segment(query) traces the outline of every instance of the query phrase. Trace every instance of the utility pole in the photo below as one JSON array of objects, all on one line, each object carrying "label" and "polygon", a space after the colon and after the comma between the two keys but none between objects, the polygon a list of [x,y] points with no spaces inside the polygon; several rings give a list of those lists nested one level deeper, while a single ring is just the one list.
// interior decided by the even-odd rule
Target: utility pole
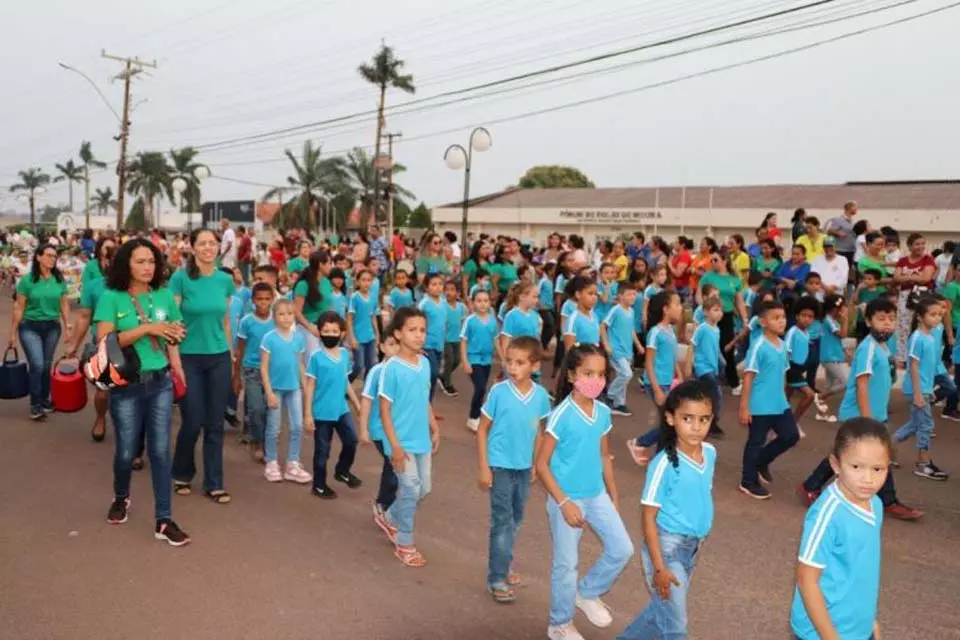
[{"label": "utility pole", "polygon": [[387,238],[389,243],[392,243],[394,222],[394,193],[392,180],[394,163],[393,152],[393,144],[395,138],[402,138],[402,131],[395,133],[388,133],[382,134],[387,138],[388,144],[388,149],[389,165],[387,169],[387,223],[388,233]]},{"label": "utility pole", "polygon": [[107,54],[103,49],[101,53],[102,58],[114,60],[123,64],[123,70],[114,78],[124,80],[124,98],[119,138],[120,150],[117,169],[118,181],[117,210],[117,233],[123,228],[124,216],[124,206],[126,182],[126,157],[129,135],[130,119],[130,87],[132,77],[142,72],[145,67],[157,69],[156,61],[150,62],[143,61],[136,57],[121,57]]}]

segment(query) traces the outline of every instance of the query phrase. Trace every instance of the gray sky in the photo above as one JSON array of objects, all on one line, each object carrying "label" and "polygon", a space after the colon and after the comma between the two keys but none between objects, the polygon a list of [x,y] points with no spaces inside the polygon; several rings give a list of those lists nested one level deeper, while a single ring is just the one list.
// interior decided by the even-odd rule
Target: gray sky
[{"label": "gray sky", "polygon": [[[100,50],[158,61],[159,69],[135,81],[130,152],[211,143],[375,109],[376,91],[360,79],[355,68],[372,56],[383,37],[406,62],[418,88],[417,95],[389,93],[388,104],[399,103],[799,5],[804,1],[710,0],[418,0],[358,3],[345,0],[223,0],[146,2],[37,0],[8,9],[0,26],[4,47],[0,68],[5,88],[0,106],[0,208],[24,208],[6,193],[18,169],[39,165],[46,170],[76,154],[82,139],[91,140],[97,157],[110,161],[118,156],[117,122],[83,78],[58,68],[59,60],[79,68],[93,78],[119,111],[123,86],[108,80],[120,65],[100,58]],[[951,0],[919,0],[873,15],[449,105],[389,116],[387,128],[405,134],[395,156],[410,168],[401,183],[431,205],[454,200],[461,196],[462,174],[446,168],[441,159],[447,144],[465,142],[473,125],[489,125],[494,148],[474,157],[473,194],[502,189],[535,164],[573,164],[602,186],[795,183],[958,177],[960,90],[950,80],[960,73],[960,8],[786,56],[648,90],[630,91],[716,67],[770,54],[951,4]],[[374,143],[374,116],[339,126],[200,154],[216,176],[281,185],[289,167],[281,152],[311,138],[331,153]],[[840,0],[768,22],[567,71],[552,78],[636,62],[701,45],[896,4],[897,0]],[[266,189],[212,178],[203,184],[204,199],[259,198]],[[532,117],[502,121],[529,112],[614,93],[614,98]],[[53,186],[40,202],[66,202],[66,185]],[[113,169],[95,175],[94,186],[117,186]]]}]

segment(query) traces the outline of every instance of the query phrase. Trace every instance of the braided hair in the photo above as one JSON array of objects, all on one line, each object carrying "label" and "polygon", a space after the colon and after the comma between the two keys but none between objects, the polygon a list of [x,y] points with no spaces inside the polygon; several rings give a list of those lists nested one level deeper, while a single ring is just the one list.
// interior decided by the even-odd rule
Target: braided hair
[{"label": "braided hair", "polygon": [[658,441],[658,451],[666,451],[667,458],[675,468],[680,464],[677,453],[677,435],[676,428],[667,419],[668,413],[673,420],[677,410],[686,402],[706,402],[713,406],[713,391],[708,383],[694,378],[678,385],[669,393],[661,410],[660,425],[660,433]]}]

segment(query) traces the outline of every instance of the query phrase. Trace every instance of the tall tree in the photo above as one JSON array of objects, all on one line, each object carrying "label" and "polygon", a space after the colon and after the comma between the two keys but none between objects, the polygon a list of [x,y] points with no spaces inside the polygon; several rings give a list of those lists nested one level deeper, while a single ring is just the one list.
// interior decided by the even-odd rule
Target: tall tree
[{"label": "tall tree", "polygon": [[22,191],[27,192],[30,211],[30,218],[31,230],[36,234],[36,202],[35,198],[37,190],[41,190],[52,181],[50,175],[45,173],[39,168],[28,168],[30,169],[18,171],[20,182],[9,187],[9,191],[14,193]]},{"label": "tall tree", "polygon": [[[303,144],[302,154],[299,160],[289,149],[284,151],[293,168],[293,175],[287,177],[287,184],[300,192],[285,204],[286,211],[282,210],[282,214],[279,227],[300,226],[311,229],[317,227],[321,203],[345,189],[346,179],[343,157],[322,158],[320,147],[314,147],[310,140]],[[264,201],[280,197],[290,187],[282,188],[270,189],[263,197]]]},{"label": "tall tree", "polygon": [[171,202],[175,201],[172,186],[172,169],[162,152],[140,152],[127,166],[128,177],[127,192],[143,199],[143,211],[144,224],[148,227],[156,226],[154,205],[164,196]]},{"label": "tall tree", "polygon": [[143,197],[138,197],[134,202],[124,223],[124,227],[130,230],[145,230],[148,228],[145,217],[145,207]]},{"label": "tall tree", "polygon": [[581,171],[573,167],[557,165],[542,165],[530,168],[519,180],[519,186],[523,188],[595,188],[595,184]]},{"label": "tall tree", "polygon": [[171,149],[169,154],[172,161],[173,174],[172,179],[179,177],[183,179],[187,185],[182,197],[182,201],[180,209],[181,213],[188,212],[199,212],[201,203],[200,182],[193,172],[202,165],[194,160],[200,151],[192,147],[184,147],[180,149]]},{"label": "tall tree", "polygon": [[[374,158],[379,157],[381,149],[381,142],[384,124],[384,114],[386,93],[389,88],[395,88],[410,94],[416,93],[412,74],[402,74],[405,62],[396,57],[392,48],[383,43],[380,48],[368,64],[362,64],[358,67],[358,71],[362,78],[377,87],[379,92],[378,113],[375,141],[375,148]],[[374,193],[373,204],[374,212],[379,215],[379,190],[375,187],[379,184],[377,180],[378,172],[374,171],[374,181],[368,186]]]},{"label": "tall tree", "polygon": [[106,215],[109,208],[117,208],[117,201],[114,199],[112,189],[109,187],[96,189],[92,203],[101,216]]},{"label": "tall tree", "polygon": [[83,141],[80,146],[79,155],[83,171],[83,178],[85,194],[85,228],[90,229],[90,209],[91,205],[89,172],[91,168],[105,168],[107,164],[96,159],[91,149],[91,143],[88,141]]},{"label": "tall tree", "polygon": [[427,207],[425,203],[421,202],[410,214],[408,221],[408,226],[417,229],[421,229],[432,228],[432,211]]},{"label": "tall tree", "polygon": [[73,184],[83,182],[84,175],[84,171],[82,167],[75,164],[72,158],[62,164],[55,164],[55,169],[59,174],[53,180],[53,182],[60,182],[65,180],[68,182],[69,206],[71,213],[75,213],[74,207],[73,188]]},{"label": "tall tree", "polygon": [[[355,147],[348,152],[344,161],[348,183],[354,194],[355,201],[359,201],[363,216],[361,224],[366,229],[370,215],[374,209],[374,194],[371,186],[376,183],[376,171],[373,158],[368,155],[363,148]],[[398,163],[393,165],[393,185],[395,204],[404,199],[413,200],[416,195],[395,182],[396,176],[406,171],[406,167]]]}]

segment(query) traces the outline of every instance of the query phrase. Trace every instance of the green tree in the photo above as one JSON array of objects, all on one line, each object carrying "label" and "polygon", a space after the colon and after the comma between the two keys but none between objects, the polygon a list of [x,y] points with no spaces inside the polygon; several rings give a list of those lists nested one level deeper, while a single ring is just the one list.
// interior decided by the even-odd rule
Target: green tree
[{"label": "green tree", "polygon": [[[363,215],[361,226],[366,228],[369,222],[369,216],[374,207],[375,196],[372,189],[372,185],[377,184],[377,174],[372,157],[367,154],[363,148],[355,147],[348,152],[344,160],[344,167],[346,171],[347,184],[353,192],[355,201],[359,201]],[[402,164],[396,162],[393,167],[393,188],[395,209],[399,202],[404,199],[415,199],[414,194],[396,182],[396,177],[406,171],[406,167]],[[386,181],[380,181],[385,185]]]},{"label": "green tree", "polygon": [[346,178],[343,157],[321,158],[321,147],[315,147],[309,140],[304,143],[301,158],[297,158],[288,148],[285,153],[293,168],[293,175],[287,177],[288,187],[270,189],[263,197],[264,201],[279,197],[292,187],[301,192],[288,201],[281,209],[278,228],[287,228],[297,226],[312,229],[319,225],[315,216],[319,217],[321,203],[326,208],[330,198],[346,189]]},{"label": "green tree", "polygon": [[519,186],[523,188],[595,188],[595,184],[581,171],[573,167],[558,165],[541,165],[530,168],[519,180]]},{"label": "green tree", "polygon": [[155,226],[154,213],[154,205],[165,195],[170,202],[175,201],[172,186],[172,168],[168,163],[163,153],[159,152],[148,151],[139,153],[127,166],[128,175],[127,192],[142,199],[144,224],[149,228]]},{"label": "green tree", "polygon": [[51,181],[50,175],[45,173],[39,168],[31,168],[17,172],[21,181],[9,187],[9,191],[14,193],[23,191],[27,192],[30,211],[30,222],[31,228],[34,234],[36,233],[36,191],[44,189]]},{"label": "green tree", "polygon": [[[357,68],[360,76],[379,90],[378,111],[374,152],[374,158],[379,157],[381,150],[381,142],[384,124],[384,114],[386,93],[389,88],[395,88],[413,95],[416,91],[412,75],[402,73],[406,62],[396,57],[392,48],[383,43],[380,48],[368,64],[362,64]],[[375,190],[376,180],[370,182],[370,189],[374,191],[373,208],[378,214],[379,193]]]},{"label": "green tree", "polygon": [[432,219],[432,211],[427,207],[425,203],[421,202],[409,215],[408,226],[412,228],[419,229],[431,228],[433,226]]},{"label": "green tree", "polygon": [[408,204],[404,200],[397,198],[394,203],[393,220],[393,224],[395,228],[405,227],[408,226],[408,222],[412,211]]},{"label": "green tree", "polygon": [[55,227],[59,216],[62,212],[68,212],[73,213],[68,206],[60,205],[55,206],[47,204],[42,207],[40,215],[40,223],[52,223]]},{"label": "green tree", "polygon": [[179,149],[171,149],[169,154],[172,162],[172,168],[173,174],[171,179],[181,178],[185,181],[187,186],[183,194],[180,212],[200,212],[201,203],[200,183],[193,172],[202,165],[194,160],[200,151],[190,146]]},{"label": "green tree", "polygon": [[131,230],[145,230],[148,228],[146,223],[145,212],[146,208],[142,197],[138,197],[134,202],[124,224],[124,228]]},{"label": "green tree", "polygon": [[106,216],[109,208],[117,209],[117,201],[114,199],[112,189],[108,187],[101,189],[96,189],[92,204],[97,210],[101,216]]},{"label": "green tree", "polygon": [[79,155],[83,172],[83,176],[85,199],[85,228],[90,229],[90,210],[91,206],[90,185],[89,173],[91,168],[105,168],[107,164],[96,159],[91,149],[91,143],[88,141],[83,141],[80,146]]},{"label": "green tree", "polygon": [[70,212],[74,212],[73,184],[83,182],[84,175],[84,171],[82,167],[74,163],[73,159],[70,159],[62,164],[55,164],[55,169],[59,174],[53,180],[53,182],[60,182],[66,180],[68,183],[68,199]]}]

